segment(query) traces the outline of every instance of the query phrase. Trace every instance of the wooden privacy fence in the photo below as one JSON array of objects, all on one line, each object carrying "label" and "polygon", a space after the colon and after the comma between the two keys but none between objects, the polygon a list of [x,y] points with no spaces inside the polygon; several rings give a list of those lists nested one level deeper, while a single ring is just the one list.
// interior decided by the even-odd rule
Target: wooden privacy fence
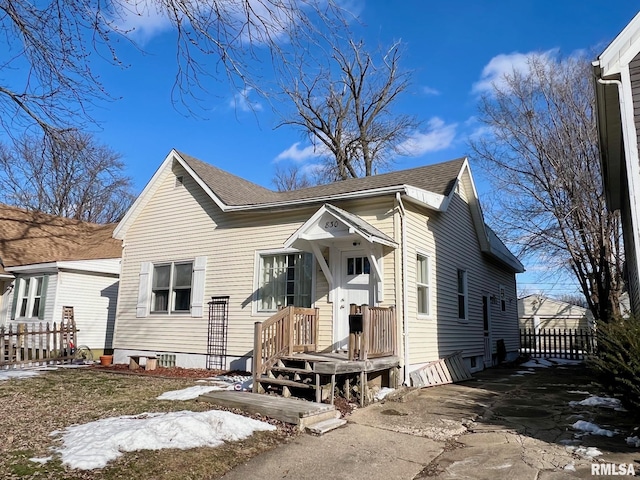
[{"label": "wooden privacy fence", "polygon": [[586,329],[542,329],[528,328],[520,330],[520,353],[529,355],[533,357],[547,357],[562,358],[576,360],[584,360],[586,356],[595,352],[596,348],[596,340],[594,331]]},{"label": "wooden privacy fence", "polygon": [[19,368],[28,366],[65,363],[71,363],[74,356],[74,349],[77,344],[77,330],[74,320],[57,323],[19,323],[6,326],[0,326],[0,368]]}]

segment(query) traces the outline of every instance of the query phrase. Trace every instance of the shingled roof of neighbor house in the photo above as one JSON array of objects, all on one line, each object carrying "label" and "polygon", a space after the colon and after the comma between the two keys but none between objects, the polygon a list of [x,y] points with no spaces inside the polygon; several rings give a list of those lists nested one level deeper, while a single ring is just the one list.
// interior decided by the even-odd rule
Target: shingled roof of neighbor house
[{"label": "shingled roof of neighbor house", "polygon": [[120,258],[122,253],[121,241],[111,238],[116,224],[94,224],[22,209],[0,204],[0,262],[4,268],[26,265],[62,261]]},{"label": "shingled roof of neighbor house", "polygon": [[270,204],[282,202],[293,202],[297,200],[310,200],[316,198],[354,193],[408,185],[440,195],[447,196],[450,192],[464,163],[465,159],[461,158],[434,165],[424,166],[410,169],[339,181],[332,183],[289,191],[279,192],[273,191],[248,181],[181,152],[177,152],[187,164],[226,205],[232,206]]}]

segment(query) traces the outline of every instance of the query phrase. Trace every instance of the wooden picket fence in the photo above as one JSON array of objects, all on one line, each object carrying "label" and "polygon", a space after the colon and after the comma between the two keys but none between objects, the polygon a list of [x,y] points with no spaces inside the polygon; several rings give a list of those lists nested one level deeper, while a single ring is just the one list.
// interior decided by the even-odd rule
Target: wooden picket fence
[{"label": "wooden picket fence", "polygon": [[77,343],[77,329],[74,320],[69,320],[58,323],[18,323],[0,327],[0,368],[20,368],[37,365],[71,363],[74,357],[74,350]]},{"label": "wooden picket fence", "polygon": [[534,357],[544,357],[561,358],[575,360],[583,360],[589,355],[595,353],[597,346],[595,332],[588,329],[543,329],[528,328],[524,329],[520,329],[520,353]]}]

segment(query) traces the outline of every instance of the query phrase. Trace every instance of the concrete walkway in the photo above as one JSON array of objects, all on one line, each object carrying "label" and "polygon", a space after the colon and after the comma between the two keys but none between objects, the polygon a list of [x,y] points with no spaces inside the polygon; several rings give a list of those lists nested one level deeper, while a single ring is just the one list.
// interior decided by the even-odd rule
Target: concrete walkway
[{"label": "concrete walkway", "polygon": [[[624,439],[638,434],[628,414],[601,407],[571,407],[568,402],[582,400],[599,392],[590,383],[587,373],[581,366],[558,366],[536,369],[531,373],[519,373],[528,369],[492,369],[476,375],[473,380],[458,384],[409,391],[394,400],[387,400],[352,412],[346,426],[320,437],[302,435],[270,452],[256,457],[225,475],[224,480],[276,479],[325,480],[334,478],[383,480],[435,478],[444,479],[520,479],[609,478],[590,474],[592,463],[632,464],[640,475],[640,449],[628,446]],[[617,433],[612,437],[582,435],[570,427],[580,418]],[[580,453],[580,447],[595,447],[603,453],[594,459]]]}]

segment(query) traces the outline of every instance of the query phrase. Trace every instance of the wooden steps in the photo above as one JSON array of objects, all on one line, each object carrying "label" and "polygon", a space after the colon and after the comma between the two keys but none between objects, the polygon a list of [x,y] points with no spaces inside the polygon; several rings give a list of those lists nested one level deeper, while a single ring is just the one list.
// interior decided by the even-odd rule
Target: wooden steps
[{"label": "wooden steps", "polygon": [[461,356],[461,352],[457,352],[446,356],[436,361],[431,362],[419,369],[410,373],[411,382],[414,387],[423,387],[454,383],[472,378],[470,371],[467,368]]},{"label": "wooden steps", "polygon": [[[339,419],[340,414],[333,405],[312,402],[296,399],[270,395],[231,391],[214,391],[201,395],[197,400],[204,401],[231,408],[236,408],[249,413],[259,414],[285,422],[296,425],[302,430],[326,421]],[[321,431],[331,425],[337,425],[333,422],[322,425],[316,428]]]}]

